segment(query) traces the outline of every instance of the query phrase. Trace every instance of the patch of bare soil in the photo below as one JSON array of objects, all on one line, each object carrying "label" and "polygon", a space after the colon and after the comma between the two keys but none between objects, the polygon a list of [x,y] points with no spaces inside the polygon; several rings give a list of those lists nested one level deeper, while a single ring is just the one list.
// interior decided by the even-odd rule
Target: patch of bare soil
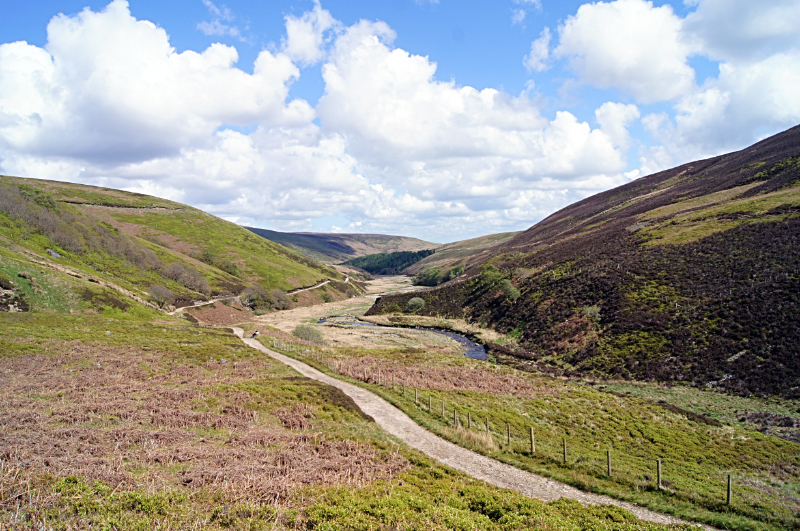
[{"label": "patch of bare soil", "polygon": [[236,384],[269,377],[271,364],[261,360],[224,364],[213,360],[204,365],[180,365],[159,353],[128,348],[98,347],[72,342],[61,345],[50,345],[48,354],[0,358],[0,371],[5,377],[0,415],[0,510],[14,511],[32,479],[43,474],[59,477],[71,475],[100,480],[120,489],[168,486],[205,487],[273,503],[302,485],[362,485],[379,478],[390,478],[409,465],[396,453],[380,454],[371,446],[347,440],[333,440],[315,430],[315,409],[301,402],[266,413],[247,407],[254,399],[245,392],[229,391]]}]

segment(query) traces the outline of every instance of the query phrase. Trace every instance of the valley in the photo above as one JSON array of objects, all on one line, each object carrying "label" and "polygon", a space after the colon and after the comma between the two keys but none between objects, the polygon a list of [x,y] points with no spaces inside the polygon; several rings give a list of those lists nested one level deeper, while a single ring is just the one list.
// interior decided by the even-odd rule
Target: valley
[{"label": "valley", "polygon": [[[647,529],[697,524],[726,529],[794,529],[800,521],[800,368],[796,345],[798,318],[798,127],[745,150],[651,175],[569,206],[522,233],[505,233],[439,246],[414,239],[346,236],[349,256],[329,254],[346,240],[321,235],[289,236],[293,249],[186,205],[139,194],[43,180],[0,176],[0,391],[0,525],[13,529],[137,528],[366,529],[517,529],[521,527]],[[440,332],[458,333],[486,347],[486,360],[466,358],[464,344]],[[338,263],[357,253],[364,267],[403,271],[401,275],[373,277],[367,270]],[[311,243],[325,264],[308,253]]]}]

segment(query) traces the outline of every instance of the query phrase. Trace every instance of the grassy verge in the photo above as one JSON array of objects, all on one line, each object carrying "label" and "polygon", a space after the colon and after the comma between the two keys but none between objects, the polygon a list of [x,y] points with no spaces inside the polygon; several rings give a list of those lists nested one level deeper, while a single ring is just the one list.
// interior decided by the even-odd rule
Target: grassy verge
[{"label": "grassy verge", "polygon": [[[323,363],[307,355],[304,359],[327,371],[330,366],[350,381],[364,385],[397,406],[424,427],[456,443],[518,467],[557,479],[588,491],[611,495],[661,512],[730,529],[800,529],[800,445],[739,427],[691,421],[679,413],[638,397],[620,396],[564,381],[543,378],[471,360],[436,356],[415,349],[392,350],[330,349]],[[733,478],[733,497],[731,505],[726,504],[727,475]],[[656,486],[657,459],[662,459],[662,490]],[[530,429],[534,427],[536,452],[530,452]],[[612,476],[607,475],[607,451],[611,452]],[[563,443],[567,446],[567,461],[563,458]],[[303,352],[288,352],[300,358]],[[454,408],[459,424],[454,426]],[[485,434],[488,417],[490,432]]]},{"label": "grassy verge", "polygon": [[286,367],[246,347],[228,331],[188,325],[112,319],[99,315],[15,314],[0,314],[0,386],[3,390],[0,427],[0,528],[21,529],[346,529],[468,529],[507,530],[534,527],[557,529],[662,529],[658,525],[641,523],[624,510],[606,507],[585,508],[567,501],[548,504],[492,487],[441,466],[398,444],[362,414],[351,400],[337,390],[301,377]]}]

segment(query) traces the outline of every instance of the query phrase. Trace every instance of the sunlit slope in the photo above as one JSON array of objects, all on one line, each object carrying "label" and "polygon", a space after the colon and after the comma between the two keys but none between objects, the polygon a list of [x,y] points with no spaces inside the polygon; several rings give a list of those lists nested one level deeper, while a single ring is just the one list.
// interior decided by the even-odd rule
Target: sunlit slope
[{"label": "sunlit slope", "polygon": [[[651,175],[569,206],[512,239],[468,261],[467,280],[421,294],[427,303],[422,313],[460,316],[487,324],[508,335],[508,344],[495,350],[505,360],[531,370],[649,380],[684,381],[745,393],[800,395],[800,127],[796,127],[738,152],[692,163]],[[370,312],[377,313],[403,309],[409,296],[383,297]]]},{"label": "sunlit slope", "polygon": [[291,248],[311,258],[325,262],[338,263],[354,258],[367,255],[382,253],[390,253],[402,251],[417,251],[436,248],[440,245],[410,237],[375,234],[292,233],[288,233],[249,227],[245,227],[250,231],[269,240]]},{"label": "sunlit slope", "polygon": [[488,235],[461,241],[446,244],[436,248],[436,253],[405,269],[404,273],[414,275],[427,268],[434,267],[443,268],[466,262],[473,258],[478,257],[483,253],[488,253],[488,249],[507,241],[521,232],[508,232]]},{"label": "sunlit slope", "polygon": [[[0,267],[20,288],[29,289],[32,299],[41,298],[39,291],[74,293],[62,296],[62,303],[38,302],[39,306],[61,311],[75,307],[65,299],[81,298],[67,284],[78,282],[87,298],[102,297],[104,285],[113,284],[116,298],[129,299],[134,295],[151,302],[148,292],[153,285],[162,285],[174,293],[178,303],[227,293],[237,295],[248,286],[258,285],[266,289],[290,290],[297,287],[310,286],[323,279],[343,279],[336,271],[287,248],[254,235],[241,227],[186,205],[145,195],[68,183],[0,176],[0,241],[3,249]],[[64,289],[48,290],[16,275],[25,268],[38,269],[40,279],[52,277],[66,283]],[[83,284],[90,278],[95,280],[87,289]]]}]

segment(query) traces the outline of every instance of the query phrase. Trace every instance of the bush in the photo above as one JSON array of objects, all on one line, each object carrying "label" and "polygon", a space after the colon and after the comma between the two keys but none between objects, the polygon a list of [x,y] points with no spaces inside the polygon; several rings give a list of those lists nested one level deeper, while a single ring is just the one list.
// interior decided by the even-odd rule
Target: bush
[{"label": "bush", "polygon": [[421,310],[425,306],[425,302],[422,298],[418,297],[413,297],[415,298],[410,299],[406,305],[405,312],[408,313],[415,313]]},{"label": "bush", "polygon": [[282,290],[278,289],[272,289],[270,292],[273,298],[271,305],[272,309],[277,310],[283,310],[291,308],[291,302],[289,298],[286,293]]},{"label": "bush", "polygon": [[173,292],[164,286],[160,285],[151,285],[149,289],[150,296],[160,308],[162,308],[175,302],[175,296]]},{"label": "bush", "polygon": [[272,308],[273,296],[260,285],[254,285],[248,287],[243,290],[240,296],[240,300],[243,306],[245,306],[255,311],[264,311]]},{"label": "bush", "polygon": [[451,280],[462,274],[465,270],[465,266],[462,264],[458,264],[460,265],[455,266],[450,269],[448,274],[449,280]]},{"label": "bush", "polygon": [[500,286],[507,298],[515,302],[520,296],[520,292],[509,280],[505,279],[500,282]]},{"label": "bush", "polygon": [[6,275],[0,271],[0,288],[7,290],[14,290],[15,288],[12,280]]},{"label": "bush", "polygon": [[237,265],[228,258],[224,258],[221,262],[217,264],[217,267],[223,271],[233,276],[239,276],[240,272]]},{"label": "bush", "polygon": [[453,279],[465,271],[465,265],[458,265],[451,268],[445,269],[437,267],[429,267],[422,270],[414,277],[413,282],[414,285],[430,286],[436,286]]},{"label": "bush", "polygon": [[600,321],[600,308],[596,304],[592,306],[588,306],[583,308],[582,312],[585,316],[598,322]]},{"label": "bush", "polygon": [[483,267],[480,277],[480,282],[484,288],[490,289],[495,286],[503,280],[503,276],[496,266],[490,264]]},{"label": "bush", "polygon": [[309,325],[299,325],[294,328],[292,334],[296,337],[303,340],[312,342],[319,345],[325,344],[322,334],[317,328]]},{"label": "bush", "polygon": [[203,293],[205,295],[209,295],[211,290],[204,276],[194,268],[190,266],[186,266],[176,262],[171,264],[163,271],[162,276],[175,281],[190,289]]}]

